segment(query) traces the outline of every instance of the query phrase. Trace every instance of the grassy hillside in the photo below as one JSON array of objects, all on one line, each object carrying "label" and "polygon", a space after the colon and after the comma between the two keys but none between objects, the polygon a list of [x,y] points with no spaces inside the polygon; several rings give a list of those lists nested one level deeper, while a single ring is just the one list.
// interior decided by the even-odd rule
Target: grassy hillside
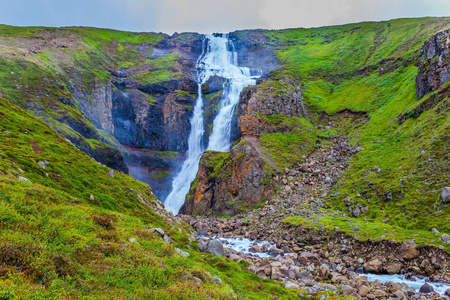
[{"label": "grassy hillside", "polygon": [[[154,299],[268,299],[278,294],[281,299],[295,298],[297,293],[284,290],[280,285],[245,271],[246,265],[237,263],[211,255],[197,252],[198,246],[188,238],[186,225],[175,221],[163,210],[147,185],[141,183],[122,173],[115,171],[111,177],[112,170],[102,166],[74,147],[49,127],[0,97],[0,236],[0,299],[56,299],[69,298],[110,299],[115,298]],[[172,244],[167,244],[155,233],[147,230],[159,226],[172,238]],[[176,253],[175,246],[191,254],[186,258]],[[223,280],[223,284],[216,283],[212,277],[217,275]],[[194,276],[202,280],[198,283]]]},{"label": "grassy hillside", "polygon": [[[271,73],[271,78],[297,80],[303,83],[304,101],[309,110],[311,120],[317,124],[328,125],[319,122],[319,115],[324,112],[339,119],[339,112],[346,110],[366,113],[370,120],[362,126],[354,127],[351,123],[336,129],[342,134],[349,134],[352,143],[365,149],[352,159],[350,168],[338,182],[333,192],[341,195],[327,200],[334,208],[348,212],[343,198],[350,197],[353,204],[358,203],[362,206],[369,206],[369,211],[359,218],[376,223],[386,219],[392,225],[410,229],[430,230],[434,227],[441,231],[450,232],[450,224],[446,221],[450,210],[450,206],[441,204],[440,193],[443,187],[450,185],[449,166],[449,106],[445,91],[448,84],[418,101],[415,79],[418,73],[417,64],[422,45],[433,35],[450,27],[450,18],[422,18],[418,19],[402,19],[385,22],[372,22],[308,29],[289,29],[263,32],[269,42],[259,46],[273,49],[282,66]],[[439,102],[434,109],[421,113],[420,105],[438,94]],[[254,32],[245,31],[238,33],[241,39],[249,38]],[[403,123],[398,121],[405,115],[409,118]],[[391,194],[392,200],[385,196]]]}]

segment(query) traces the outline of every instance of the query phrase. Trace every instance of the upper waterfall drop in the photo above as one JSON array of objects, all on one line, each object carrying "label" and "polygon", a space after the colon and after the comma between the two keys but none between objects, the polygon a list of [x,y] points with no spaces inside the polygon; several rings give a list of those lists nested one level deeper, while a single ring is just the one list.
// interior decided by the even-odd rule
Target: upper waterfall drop
[{"label": "upper waterfall drop", "polygon": [[[228,35],[215,34],[205,36],[206,47],[203,47],[204,51],[197,61],[196,68],[198,72],[198,97],[195,104],[193,116],[191,120],[191,130],[188,141],[188,146],[187,159],[183,164],[181,170],[172,183],[172,190],[164,202],[166,209],[176,214],[184,203],[186,194],[189,192],[190,184],[194,180],[198,170],[198,164],[204,150],[213,150],[225,152],[229,151],[231,146],[231,125],[235,108],[239,101],[240,92],[247,86],[256,84],[256,79],[260,74],[252,77],[250,68],[240,67],[237,66],[237,53],[231,40],[229,40]],[[226,79],[223,96],[219,106],[217,115],[213,123],[213,128],[208,144],[207,149],[202,149],[202,140],[204,133],[203,99],[201,86],[213,76],[218,76]]]}]

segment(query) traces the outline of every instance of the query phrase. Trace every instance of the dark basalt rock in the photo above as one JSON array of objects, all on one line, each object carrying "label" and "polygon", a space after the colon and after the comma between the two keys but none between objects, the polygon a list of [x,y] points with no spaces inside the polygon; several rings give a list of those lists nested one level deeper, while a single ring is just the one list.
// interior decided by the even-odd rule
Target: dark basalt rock
[{"label": "dark basalt rock", "polygon": [[216,75],[211,77],[202,85],[202,93],[205,95],[217,92],[223,89],[223,86],[226,80],[226,79]]},{"label": "dark basalt rock", "polygon": [[420,56],[419,67],[419,73],[416,79],[416,89],[419,99],[423,97],[430,92],[437,90],[439,87],[450,79],[450,29],[437,34],[429,39],[422,48],[422,52]]}]

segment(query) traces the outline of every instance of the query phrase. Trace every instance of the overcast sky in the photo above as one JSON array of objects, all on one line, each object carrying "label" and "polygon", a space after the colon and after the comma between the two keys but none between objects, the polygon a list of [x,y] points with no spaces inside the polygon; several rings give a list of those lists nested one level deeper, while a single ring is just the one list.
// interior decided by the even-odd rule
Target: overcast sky
[{"label": "overcast sky", "polygon": [[170,33],[176,32],[193,31],[204,33],[219,32],[228,32],[240,29],[262,28],[273,29],[299,27],[313,27],[367,21],[386,20],[403,17],[440,16],[450,16],[450,0],[69,0],[0,0],[0,24],[5,24],[21,26],[37,25],[48,26],[90,26],[135,31],[150,31]]}]

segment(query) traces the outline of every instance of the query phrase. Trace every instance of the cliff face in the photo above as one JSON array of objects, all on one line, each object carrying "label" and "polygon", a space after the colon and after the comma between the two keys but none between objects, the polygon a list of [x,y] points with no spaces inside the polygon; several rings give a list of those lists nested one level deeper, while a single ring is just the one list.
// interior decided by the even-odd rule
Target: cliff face
[{"label": "cliff face", "polygon": [[416,88],[419,99],[423,97],[428,93],[437,90],[442,85],[450,79],[450,34],[450,30],[446,30],[435,35],[426,42],[422,48],[419,64],[419,72],[416,81]]}]

